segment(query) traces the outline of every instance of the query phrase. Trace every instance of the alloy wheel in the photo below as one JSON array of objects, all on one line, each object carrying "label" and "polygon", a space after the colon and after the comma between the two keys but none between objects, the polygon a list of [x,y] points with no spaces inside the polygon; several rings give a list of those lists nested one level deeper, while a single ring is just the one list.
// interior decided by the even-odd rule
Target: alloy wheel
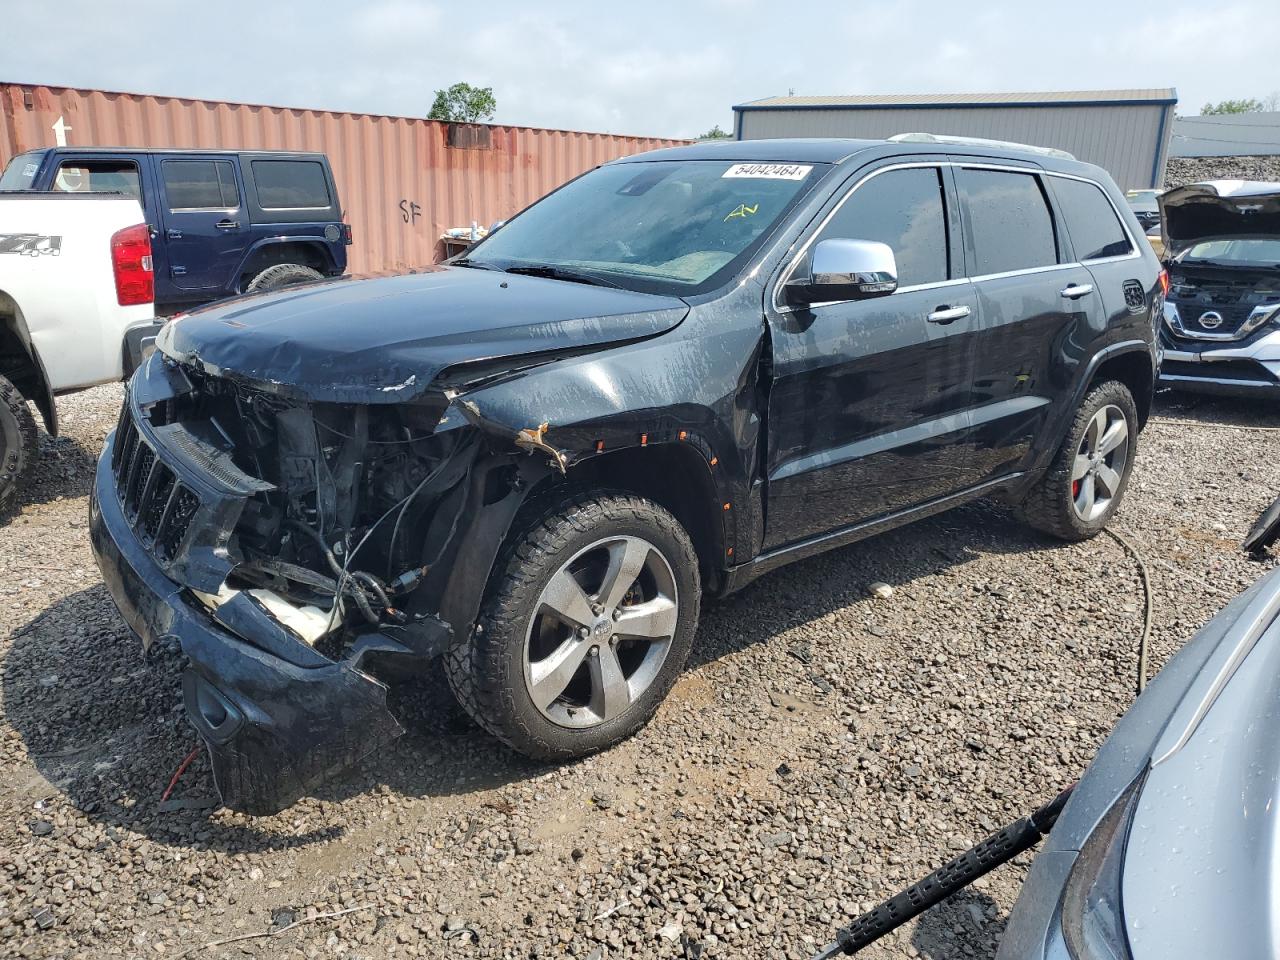
[{"label": "alloy wheel", "polygon": [[1120,408],[1113,404],[1108,404],[1097,411],[1090,420],[1075,456],[1071,477],[1073,507],[1078,517],[1087,522],[1095,521],[1106,513],[1120,491],[1128,460],[1130,441],[1128,422]]},{"label": "alloy wheel", "polygon": [[654,545],[635,535],[604,538],[579,551],[556,571],[540,594],[527,630],[524,659],[526,689],[539,713],[555,723],[568,728],[589,728],[618,718],[654,683],[671,647],[678,623],[679,601],[675,579],[669,562]]}]

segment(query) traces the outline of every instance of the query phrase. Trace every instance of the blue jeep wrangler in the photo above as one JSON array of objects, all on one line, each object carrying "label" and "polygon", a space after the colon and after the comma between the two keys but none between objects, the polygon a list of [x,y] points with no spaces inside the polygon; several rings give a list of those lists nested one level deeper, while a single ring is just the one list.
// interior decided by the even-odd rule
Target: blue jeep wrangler
[{"label": "blue jeep wrangler", "polygon": [[342,211],[329,163],[324,154],[266,151],[173,150],[58,147],[15,155],[0,177],[0,190],[125,193],[139,198],[151,230],[157,311],[162,314],[235,294],[267,290],[344,273],[352,231],[342,220]]}]

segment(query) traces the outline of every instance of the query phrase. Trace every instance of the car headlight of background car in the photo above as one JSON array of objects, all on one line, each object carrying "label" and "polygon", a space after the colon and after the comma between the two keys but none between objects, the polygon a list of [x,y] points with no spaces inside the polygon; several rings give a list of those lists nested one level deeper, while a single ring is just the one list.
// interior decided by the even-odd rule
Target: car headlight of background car
[{"label": "car headlight of background car", "polygon": [[1059,908],[1063,935],[1073,960],[1131,960],[1121,895],[1123,865],[1130,829],[1146,774],[1146,770],[1128,787],[1085,841],[1068,877]]}]

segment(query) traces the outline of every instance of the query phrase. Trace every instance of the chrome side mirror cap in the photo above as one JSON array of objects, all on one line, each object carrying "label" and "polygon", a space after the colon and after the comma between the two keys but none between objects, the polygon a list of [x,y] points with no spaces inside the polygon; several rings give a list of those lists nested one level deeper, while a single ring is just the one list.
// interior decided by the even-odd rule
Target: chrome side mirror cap
[{"label": "chrome side mirror cap", "polygon": [[863,299],[892,294],[898,287],[898,273],[895,256],[891,247],[883,242],[853,239],[833,238],[817,242],[811,253],[811,269],[808,277],[794,278],[785,285],[787,301],[804,305],[832,301]]}]

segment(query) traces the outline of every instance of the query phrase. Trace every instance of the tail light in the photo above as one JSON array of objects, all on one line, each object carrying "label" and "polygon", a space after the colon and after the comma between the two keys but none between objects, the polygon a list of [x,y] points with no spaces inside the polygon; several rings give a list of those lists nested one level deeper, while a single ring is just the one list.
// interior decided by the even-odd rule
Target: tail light
[{"label": "tail light", "polygon": [[1165,269],[1161,269],[1158,279],[1162,295],[1167,298],[1170,290],[1170,279],[1168,271]]},{"label": "tail light", "polygon": [[123,228],[113,234],[110,241],[113,270],[118,303],[123,306],[151,303],[154,299],[154,278],[152,253],[149,227],[145,223]]},{"label": "tail light", "polygon": [[351,224],[342,224],[342,240],[345,245],[351,245],[353,242],[353,236]]}]

